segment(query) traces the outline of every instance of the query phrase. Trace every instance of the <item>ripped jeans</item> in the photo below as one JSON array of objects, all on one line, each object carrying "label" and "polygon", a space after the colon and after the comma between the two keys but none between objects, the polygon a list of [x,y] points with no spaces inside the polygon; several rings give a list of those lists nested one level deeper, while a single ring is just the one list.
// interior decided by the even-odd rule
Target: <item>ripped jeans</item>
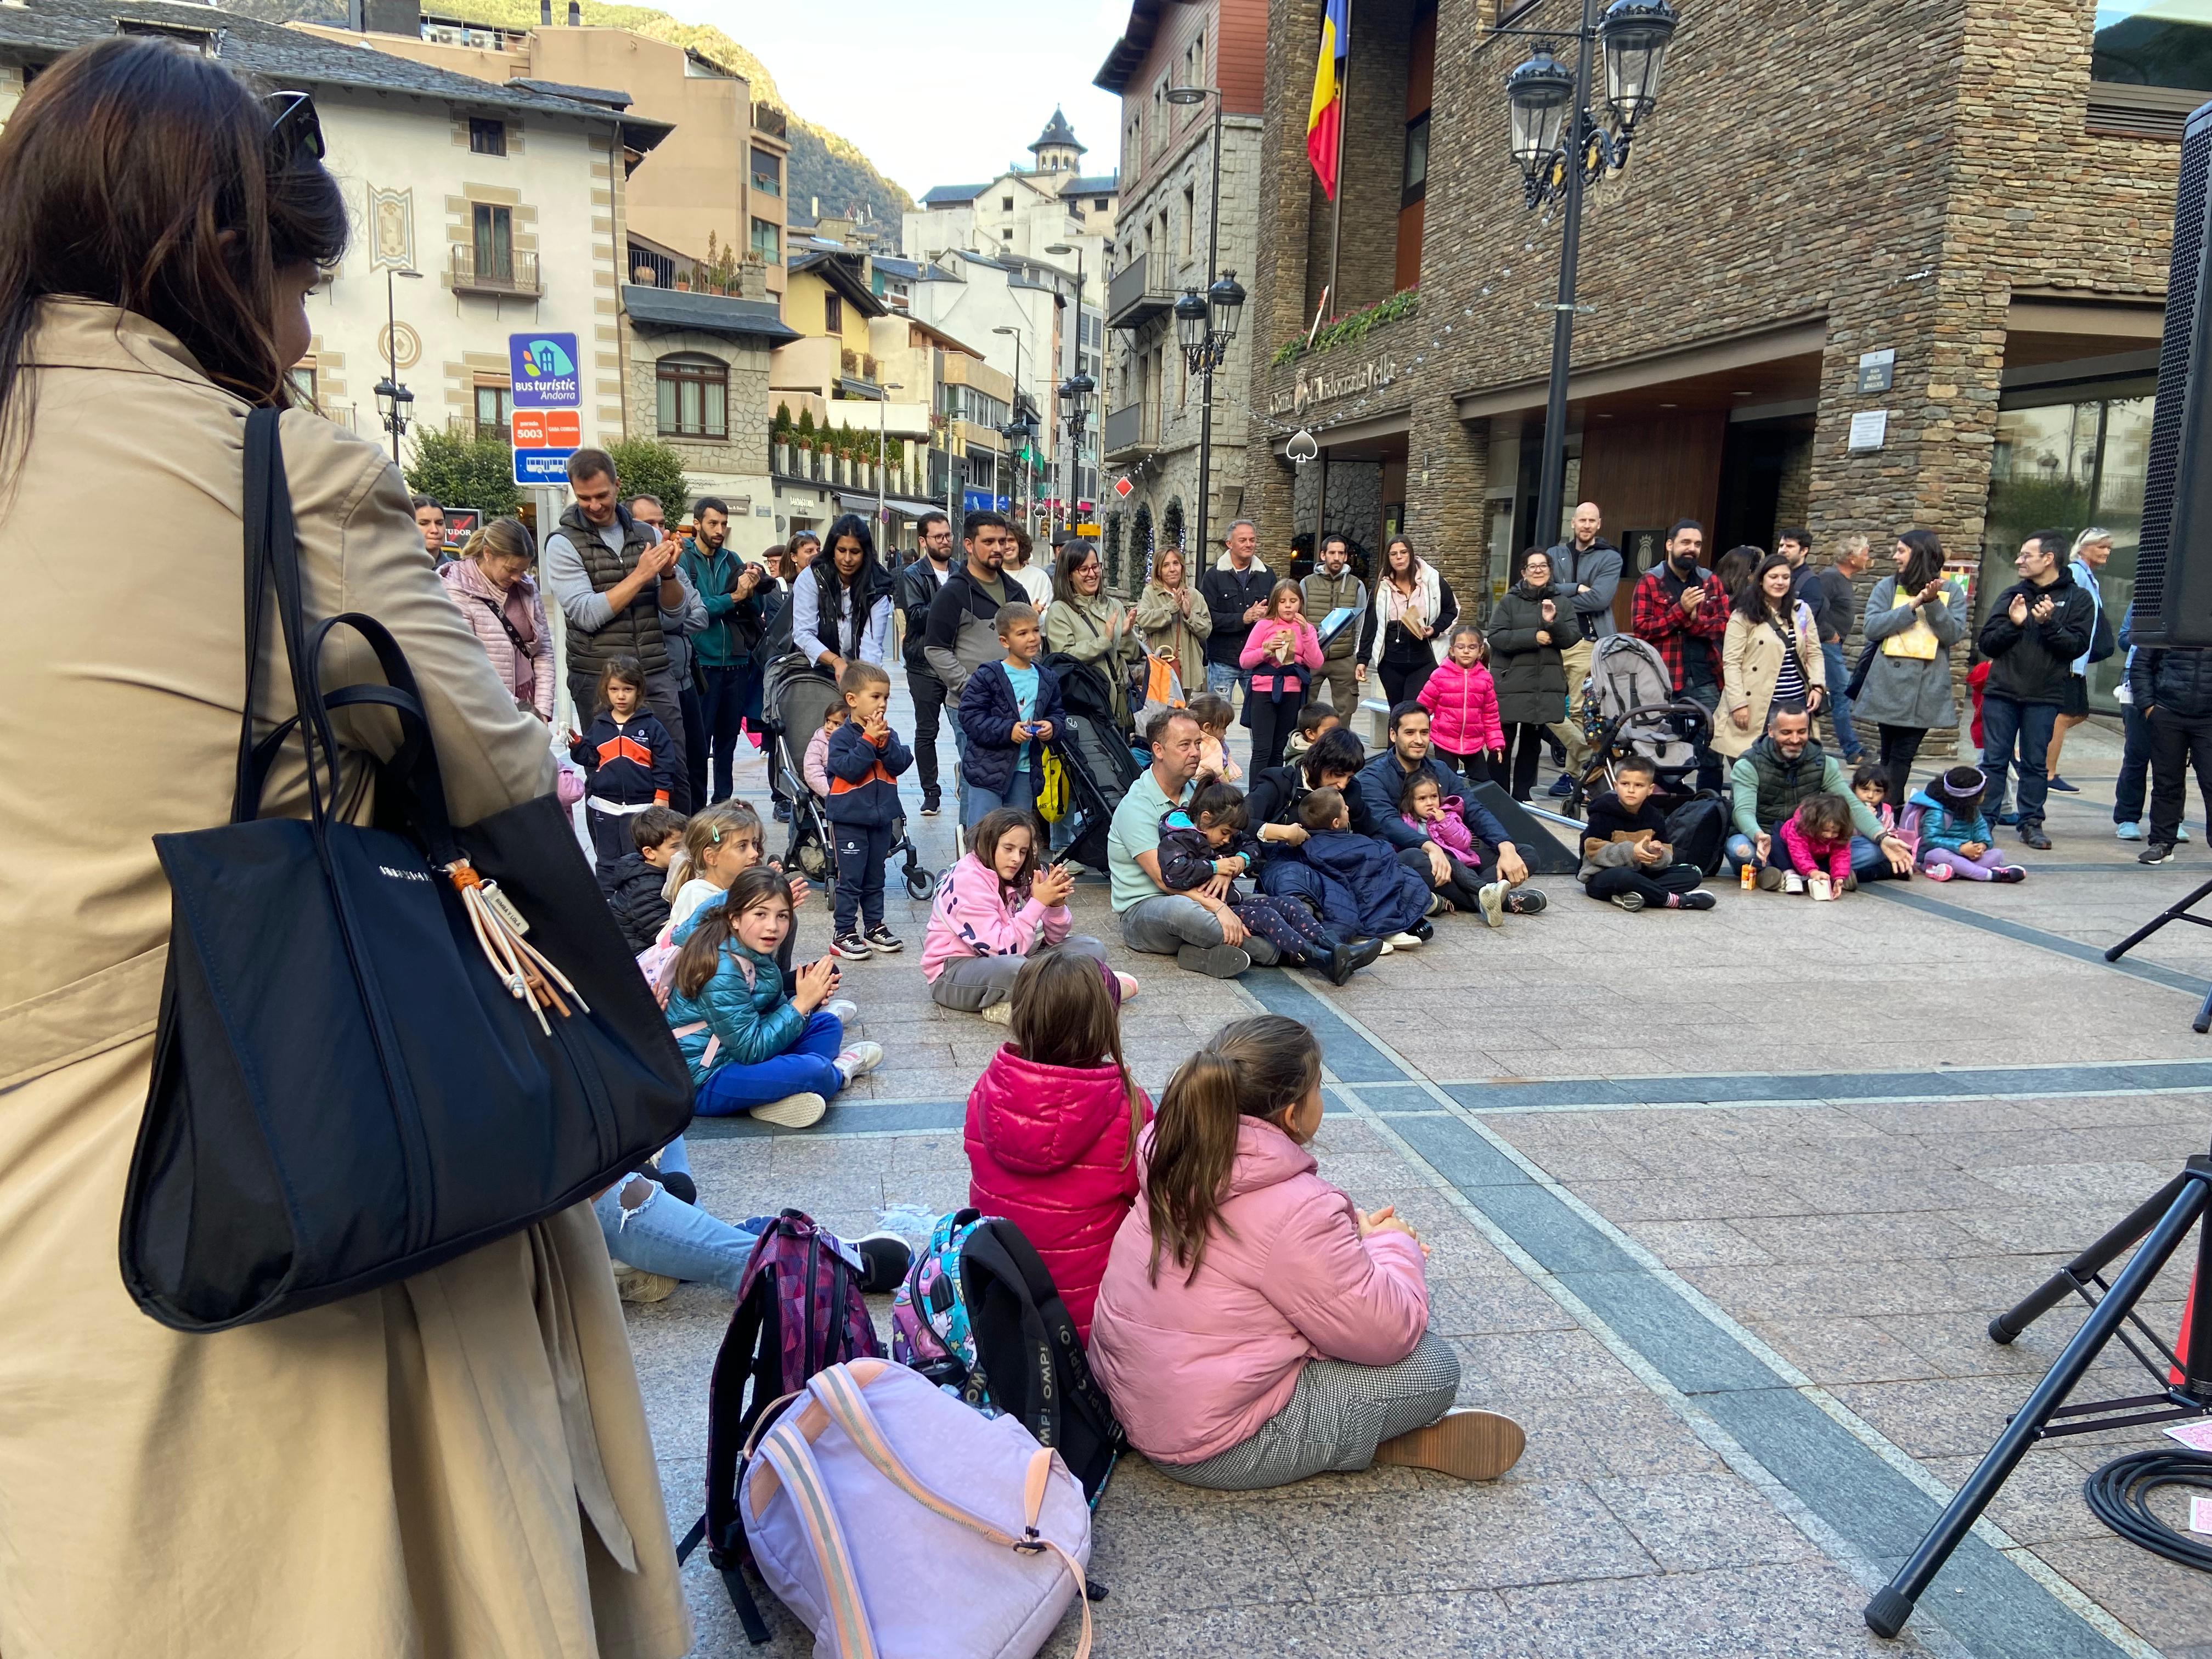
[{"label": "ripped jeans", "polygon": [[[611,1256],[637,1269],[684,1280],[710,1283],[734,1294],[758,1233],[765,1227],[768,1218],[756,1218],[736,1226],[677,1198],[647,1175],[625,1176],[592,1203]],[[661,1152],[660,1166],[670,1170],[690,1173],[684,1142],[680,1136]]]}]

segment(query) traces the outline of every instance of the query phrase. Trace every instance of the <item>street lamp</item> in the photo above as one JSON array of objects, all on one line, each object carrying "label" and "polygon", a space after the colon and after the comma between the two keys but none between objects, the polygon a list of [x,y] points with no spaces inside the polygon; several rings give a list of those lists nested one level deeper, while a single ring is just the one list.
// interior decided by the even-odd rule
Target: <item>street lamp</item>
[{"label": "street lamp", "polygon": [[902,383],[881,383],[881,389],[885,395],[879,402],[878,494],[877,520],[877,535],[888,539],[888,520],[885,505],[884,477],[887,457],[887,427],[889,393],[903,389]]},{"label": "street lamp", "polygon": [[421,280],[422,271],[387,267],[387,378],[374,388],[380,416],[391,436],[392,459],[396,466],[399,462],[399,441],[412,413],[413,394],[399,383],[397,355],[395,278]]},{"label": "street lamp", "polygon": [[1077,373],[1061,384],[1057,392],[1068,435],[1069,451],[1066,491],[1062,504],[1070,535],[1073,535],[1079,512],[1076,502],[1079,491],[1079,465],[1083,431],[1087,420],[1089,400],[1096,390],[1096,381],[1087,374]]},{"label": "street lamp", "polygon": [[[1010,443],[1020,444],[1032,428],[1021,418],[1022,380],[1021,372],[1023,331],[1014,326],[1000,325],[993,329],[994,334],[1012,337],[1014,340],[1015,369],[1009,422],[1000,430]],[[1020,495],[1021,465],[1018,448],[1014,459],[1015,495]],[[1025,501],[1023,506],[1024,528],[1034,530],[1029,520]]]},{"label": "street lamp", "polygon": [[[1525,202],[1530,209],[1557,203],[1565,212],[1536,526],[1540,545],[1548,545],[1559,532],[1564,483],[1566,407],[1583,201],[1586,185],[1626,166],[1635,128],[1656,106],[1662,64],[1679,20],[1668,0],[1613,0],[1599,19],[1596,0],[1583,0],[1572,72],[1554,55],[1544,31],[1499,29],[1492,33],[1537,35],[1539,45],[1506,78],[1511,154],[1523,173]],[[1603,51],[1607,117],[1603,122],[1590,110],[1592,44]]]},{"label": "street lamp", "polygon": [[1218,88],[1178,85],[1167,89],[1164,95],[1170,103],[1189,107],[1211,98],[1214,102],[1206,275],[1209,285],[1202,299],[1195,289],[1188,289],[1174,307],[1178,337],[1190,374],[1203,376],[1197,506],[1197,543],[1203,552],[1210,549],[1210,463],[1213,372],[1225,359],[1229,343],[1234,337],[1246,292],[1234,281],[1234,272],[1218,270],[1218,229],[1224,106]]},{"label": "street lamp", "polygon": [[[1081,246],[1063,242],[1046,246],[1046,254],[1062,257],[1073,254],[1076,259],[1075,303],[1075,337],[1072,353],[1071,380],[1081,379],[1088,390],[1095,390],[1096,383],[1082,373],[1084,270],[1084,254]],[[1071,429],[1071,456],[1068,472],[1069,482],[1065,507],[1072,531],[1075,518],[1074,499],[1079,493],[1080,449],[1073,439],[1088,413],[1088,403],[1082,403],[1069,411],[1075,424]]]}]

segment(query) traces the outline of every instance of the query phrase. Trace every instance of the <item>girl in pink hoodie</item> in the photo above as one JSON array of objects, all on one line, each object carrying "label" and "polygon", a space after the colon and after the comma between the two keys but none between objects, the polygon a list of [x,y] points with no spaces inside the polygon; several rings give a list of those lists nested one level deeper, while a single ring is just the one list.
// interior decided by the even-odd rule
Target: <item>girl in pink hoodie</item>
[{"label": "girl in pink hoodie", "polygon": [[[1024,959],[1035,950],[1052,948],[1105,962],[1105,947],[1093,938],[1071,935],[1072,919],[1066,904],[1074,882],[1064,865],[1037,872],[1035,863],[1035,821],[1024,808],[998,808],[980,820],[969,837],[969,851],[939,878],[926,933],[921,964],[934,1003],[958,1012],[979,1012],[994,1024],[1009,1023],[1009,997]],[[1119,975],[1121,1000],[1135,995],[1138,982],[1129,975]]]},{"label": "girl in pink hoodie", "polygon": [[1139,1148],[1141,1183],[1135,1206],[1116,1236],[1097,1299],[1088,1356],[1133,1443],[1167,1474],[1188,1484],[1233,1491],[1280,1486],[1325,1470],[1358,1471],[1377,1462],[1434,1468],[1467,1479],[1492,1479],[1516,1462],[1526,1440],[1517,1424],[1490,1413],[1452,1410],[1461,1371],[1454,1350],[1428,1330],[1424,1246],[1389,1206],[1363,1215],[1343,1192],[1320,1178],[1308,1146],[1322,1123],[1320,1048],[1307,1027],[1285,1016],[1264,1015],[1231,1022],[1176,1072]]},{"label": "girl in pink hoodie", "polygon": [[969,1097],[964,1140],[971,1170],[970,1206],[1014,1221],[1042,1258],[1080,1338],[1088,1340],[1097,1290],[1116,1231],[1130,1210],[1137,1191],[1136,1138],[1152,1112],[1149,1098],[1133,1082],[1123,1060],[1118,1021],[1119,989],[1115,975],[1095,959],[1053,950],[1029,958],[1018,974],[1011,1001],[1012,1040],[996,1053]]},{"label": "girl in pink hoodie", "polygon": [[1453,629],[1448,653],[1423,686],[1417,701],[1431,714],[1431,745],[1444,763],[1474,781],[1490,781],[1493,767],[1502,762],[1505,745],[1494,682],[1486,665],[1487,648],[1480,629],[1470,623]]}]

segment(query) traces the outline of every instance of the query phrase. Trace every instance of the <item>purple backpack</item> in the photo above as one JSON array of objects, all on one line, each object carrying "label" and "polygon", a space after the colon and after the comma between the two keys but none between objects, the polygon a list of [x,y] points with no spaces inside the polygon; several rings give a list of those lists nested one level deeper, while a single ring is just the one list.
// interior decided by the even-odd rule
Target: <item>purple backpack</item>
[{"label": "purple backpack", "polygon": [[750,1642],[763,1644],[769,1635],[741,1574],[750,1556],[737,1511],[738,1493],[757,1426],[773,1405],[803,1390],[817,1372],[856,1358],[881,1358],[883,1352],[859,1287],[860,1268],[842,1242],[800,1211],[787,1208],[758,1237],[745,1267],[732,1318],[715,1361],[710,1385],[706,1510],[678,1548],[680,1565],[704,1537]]}]

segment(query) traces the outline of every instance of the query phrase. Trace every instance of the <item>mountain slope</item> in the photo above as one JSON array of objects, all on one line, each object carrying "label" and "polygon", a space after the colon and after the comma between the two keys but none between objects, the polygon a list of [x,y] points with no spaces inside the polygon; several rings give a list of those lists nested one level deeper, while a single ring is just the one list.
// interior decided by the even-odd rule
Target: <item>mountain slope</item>
[{"label": "mountain slope", "polygon": [[[789,118],[789,207],[794,221],[806,222],[817,198],[825,216],[852,210],[889,231],[895,246],[902,212],[915,204],[905,190],[880,173],[853,143],[792,111],[764,65],[742,46],[713,27],[685,24],[648,7],[582,0],[582,19],[588,25],[625,28],[686,48],[750,81],[753,99],[784,109]],[[538,0],[435,0],[434,15],[518,29],[538,26]],[[274,21],[341,22],[343,10],[325,0],[229,0],[230,9]],[[565,15],[566,0],[556,0],[556,15]]]}]

